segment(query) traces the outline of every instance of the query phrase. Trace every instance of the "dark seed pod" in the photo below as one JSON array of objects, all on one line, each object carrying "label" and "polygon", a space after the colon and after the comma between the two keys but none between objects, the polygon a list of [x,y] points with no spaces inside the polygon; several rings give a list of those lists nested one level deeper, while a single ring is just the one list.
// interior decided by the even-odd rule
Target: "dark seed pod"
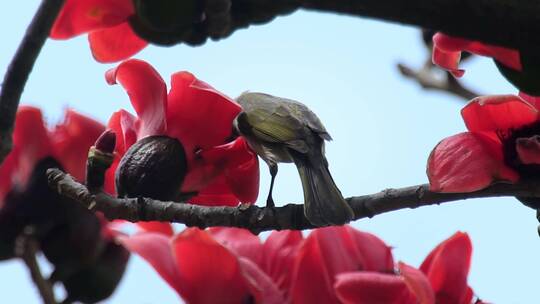
[{"label": "dark seed pod", "polygon": [[108,241],[104,251],[95,263],[80,270],[73,274],[62,282],[66,290],[67,296],[63,303],[81,302],[84,303],[97,303],[111,296],[118,285],[125,271],[127,263],[129,259],[129,252],[123,247],[117,244],[112,241]]},{"label": "dark seed pod", "polygon": [[54,271],[51,275],[51,281],[59,281],[89,264],[93,264],[103,250],[105,242],[101,235],[101,223],[94,213],[88,210],[76,202],[72,201],[64,201],[65,218],[61,221],[56,222],[53,228],[44,235],[40,237],[41,248],[45,256],[54,267]]},{"label": "dark seed pod", "polygon": [[119,197],[137,197],[142,196],[162,200],[173,200],[179,195],[181,186],[187,170],[186,154],[182,145],[178,140],[165,136],[151,136],[142,139],[131,146],[121,160],[116,173],[116,186]]},{"label": "dark seed pod", "polygon": [[53,158],[44,158],[36,164],[28,181],[24,188],[13,188],[6,196],[4,203],[0,212],[0,260],[13,258],[15,253],[14,248],[16,239],[22,232],[26,226],[33,226],[36,231],[36,237],[46,234],[62,216],[63,210],[61,207],[59,195],[48,187],[46,170],[50,168],[62,168]]}]

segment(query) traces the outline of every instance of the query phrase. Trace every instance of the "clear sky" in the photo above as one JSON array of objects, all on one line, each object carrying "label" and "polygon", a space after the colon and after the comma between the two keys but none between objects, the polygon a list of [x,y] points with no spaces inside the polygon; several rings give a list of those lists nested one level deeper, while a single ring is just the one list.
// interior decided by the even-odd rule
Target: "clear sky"
[{"label": "clear sky", "polygon": [[[466,130],[458,112],[464,104],[462,100],[444,94],[423,91],[418,85],[402,78],[394,66],[400,60],[419,67],[426,55],[416,29],[364,19],[309,12],[298,12],[292,15],[279,18],[269,24],[235,32],[230,38],[195,48],[181,45],[170,48],[150,46],[135,57],[151,62],[166,80],[174,71],[187,70],[233,98],[246,90],[265,92],[302,101],[317,113],[334,139],[327,147],[327,155],[334,178],[345,196],[368,194],[390,187],[401,187],[427,182],[425,164],[430,151],[441,138]],[[537,223],[534,212],[510,197],[461,201],[439,206],[400,211],[354,222],[354,227],[375,233],[394,248],[394,257],[417,267],[434,246],[458,230],[469,232],[474,246],[470,285],[481,298],[496,303],[531,303],[537,299],[537,274],[540,269],[540,240],[536,231]],[[50,122],[57,121],[66,107],[71,107],[105,122],[113,111],[123,108],[132,110],[127,96],[120,86],[110,87],[104,81],[104,72],[114,65],[104,65],[93,61],[84,36],[67,41],[48,41],[41,54],[26,86],[22,99],[23,103],[41,106]],[[176,303],[179,298],[143,260],[133,256],[121,285],[107,303]],[[0,70],[3,74],[38,4],[39,0],[11,1],[0,13],[0,28],[2,39],[0,50]],[[38,295],[21,261],[0,262],[0,301],[4,303],[39,303]],[[466,65],[465,81],[480,92],[492,94],[517,92],[500,77],[490,60],[477,57]],[[276,181],[274,200],[285,203],[302,201],[302,193],[296,170],[292,165],[282,165]],[[260,204],[264,202],[269,181],[266,167],[262,167]]]}]

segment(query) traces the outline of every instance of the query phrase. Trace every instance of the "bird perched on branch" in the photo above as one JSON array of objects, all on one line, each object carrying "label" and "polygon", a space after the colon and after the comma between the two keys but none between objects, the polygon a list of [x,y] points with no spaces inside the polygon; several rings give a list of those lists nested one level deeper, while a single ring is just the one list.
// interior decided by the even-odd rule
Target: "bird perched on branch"
[{"label": "bird perched on branch", "polygon": [[268,207],[274,207],[272,194],[275,177],[278,171],[278,162],[294,162],[298,170],[302,183],[304,195],[304,215],[314,226],[340,225],[351,221],[354,216],[354,212],[345,200],[335,183],[328,169],[328,163],[324,153],[324,141],[332,139],[317,116],[305,105],[296,101],[260,93],[245,92],[235,100],[242,106],[242,111],[236,118],[233,123],[236,132],[245,137],[250,146],[269,166],[271,177],[271,182],[267,202]]}]

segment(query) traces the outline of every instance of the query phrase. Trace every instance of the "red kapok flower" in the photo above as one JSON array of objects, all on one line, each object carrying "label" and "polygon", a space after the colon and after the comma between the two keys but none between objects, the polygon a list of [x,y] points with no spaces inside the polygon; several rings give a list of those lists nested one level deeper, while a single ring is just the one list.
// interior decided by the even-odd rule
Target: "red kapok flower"
[{"label": "red kapok flower", "polygon": [[[391,249],[382,240],[371,234],[358,231],[349,226],[331,227],[316,229],[308,236],[298,252],[293,270],[291,294],[293,303],[340,303],[334,287],[338,274],[356,271],[361,271],[370,275],[375,281],[381,273],[393,273],[394,264]],[[377,302],[364,302],[368,304]]]},{"label": "red kapok flower", "polygon": [[[234,234],[221,231],[207,232],[194,228],[188,228],[178,235],[172,238],[160,233],[147,232],[128,237],[121,238],[121,242],[131,251],[135,252],[150,263],[167,283],[188,303],[248,303],[252,300],[256,303],[285,303],[284,298],[276,285],[268,275],[253,261],[248,257],[242,255],[242,253],[252,251],[253,240],[259,246],[258,238],[244,240],[236,237],[231,238]],[[214,238],[213,234],[223,242],[229,242],[224,246]]]},{"label": "red kapok flower", "polygon": [[[231,142],[233,120],[241,110],[240,106],[188,72],[178,72],[171,76],[171,88],[168,94],[165,83],[158,73],[146,62],[132,59],[124,62],[114,69],[108,71],[106,77],[109,84],[120,83],[126,90],[138,116],[137,118],[123,110],[115,113],[109,121],[109,127],[117,133],[117,144],[116,151],[121,157],[137,141],[150,136],[165,136],[181,143],[187,159],[187,172],[181,187],[181,192],[198,192],[197,196],[191,199],[192,203],[204,204],[235,205],[239,202],[254,203],[258,195],[259,179],[258,160],[256,154],[252,152],[243,138],[239,137]],[[107,190],[113,190],[113,176],[119,161],[116,161],[109,173]]]},{"label": "red kapok flower", "polygon": [[456,77],[460,77],[464,74],[464,70],[458,68],[458,67],[462,52],[465,51],[478,55],[492,57],[506,66],[515,70],[520,71],[522,67],[519,51],[502,47],[486,44],[479,42],[450,36],[440,32],[433,35],[433,50],[432,59],[435,64],[449,71]]},{"label": "red kapok flower", "polygon": [[29,106],[21,106],[17,113],[13,137],[13,147],[12,151],[0,167],[0,202],[13,187],[23,190],[37,162],[47,157],[51,157],[58,161],[67,172],[79,180],[84,180],[86,161],[89,148],[104,130],[104,126],[96,121],[69,109],[65,112],[64,121],[51,130],[46,128],[40,109]]},{"label": "red kapok flower", "polygon": [[[93,120],[71,110],[66,111],[65,120],[51,131],[47,129],[40,110],[34,107],[22,106],[17,113],[13,138],[13,149],[4,163],[0,167],[0,228],[1,258],[12,258],[15,239],[27,225],[33,225],[39,233],[38,239],[42,251],[56,269],[62,269],[65,265],[60,265],[68,260],[91,258],[99,250],[100,238],[100,228],[99,221],[83,207],[61,199],[56,192],[48,187],[46,172],[48,168],[62,168],[79,180],[83,180],[88,150],[105,127]],[[76,245],[58,248],[65,241]],[[82,245],[76,242],[85,239]]]},{"label": "red kapok flower", "polygon": [[473,290],[466,284],[471,262],[472,250],[472,244],[468,235],[462,232],[458,232],[440,244],[428,255],[420,266],[420,270],[427,276],[436,296],[436,303],[441,304],[467,304],[471,303],[473,296]]},{"label": "red kapok flower", "polygon": [[511,95],[483,96],[474,99],[462,109],[461,114],[469,131],[452,136],[443,140],[433,149],[428,160],[427,171],[431,190],[443,192],[470,192],[482,189],[497,181],[515,182],[522,176],[540,176],[540,160],[537,156],[540,151],[538,140],[540,133],[540,122],[537,99],[523,94],[519,96]]},{"label": "red kapok flower", "polygon": [[359,271],[337,274],[335,286],[337,294],[342,303],[380,303],[413,304],[417,303],[428,304],[438,303],[443,304],[471,304],[473,299],[473,292],[467,283],[467,278],[470,267],[472,250],[472,244],[467,234],[459,232],[440,244],[426,257],[419,270],[400,262],[398,266],[399,274],[364,271]]},{"label": "red kapok flower", "polygon": [[273,231],[263,244],[257,236],[244,229],[219,227],[202,231],[196,228],[189,228],[175,237],[159,228],[120,239],[126,248],[140,255],[150,263],[170,286],[188,303],[240,303],[240,299],[251,300],[255,303],[363,303],[426,304],[445,303],[470,304],[473,297],[472,289],[466,284],[470,266],[472,247],[468,234],[458,232],[437,246],[427,257],[419,270],[400,262],[395,270],[390,248],[374,235],[358,231],[348,226],[315,229],[304,241],[299,231]]},{"label": "red kapok flower", "polygon": [[370,271],[345,272],[337,275],[335,286],[336,293],[341,302],[345,304],[392,303],[395,304],[435,304],[435,298],[433,292],[429,283],[425,276],[417,269],[400,262],[398,268],[400,275]]},{"label": "red kapok flower", "polygon": [[236,228],[215,227],[208,230],[213,238],[239,256],[247,258],[259,266],[272,280],[279,289],[283,297],[290,301],[292,278],[293,274],[292,271],[283,271],[292,269],[298,252],[303,242],[302,232],[293,230],[273,231],[263,244],[262,242],[248,230]]},{"label": "red kapok flower", "polygon": [[133,0],[66,0],[64,6],[56,20],[49,36],[54,39],[68,39],[87,32],[92,53],[96,60],[100,62],[114,62],[128,58],[140,51],[147,45],[146,41],[138,37],[133,31],[128,22],[128,18],[134,14]]}]

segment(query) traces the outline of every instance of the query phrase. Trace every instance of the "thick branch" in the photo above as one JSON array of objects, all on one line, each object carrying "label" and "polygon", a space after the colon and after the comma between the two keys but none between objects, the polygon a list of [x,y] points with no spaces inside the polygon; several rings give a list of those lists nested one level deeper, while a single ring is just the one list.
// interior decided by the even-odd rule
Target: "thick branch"
[{"label": "thick branch", "polygon": [[0,94],[0,164],[12,149],[12,134],[17,108],[26,82],[36,60],[49,34],[51,28],[63,4],[64,0],[44,0],[38,10],[27,30],[25,35],[10,64],[4,77]]},{"label": "thick branch", "polygon": [[203,44],[209,37],[215,40],[225,38],[235,31],[252,25],[266,23],[278,16],[289,14],[300,8],[325,12],[372,18],[416,26],[427,29],[445,32],[452,35],[517,49],[528,49],[532,52],[540,50],[540,1],[527,0],[521,1],[499,0],[221,0],[215,1],[208,0],[203,8],[204,17],[201,22],[193,24],[190,29],[181,28],[179,33],[173,32],[166,34],[153,33],[146,30],[135,21],[131,23],[141,36],[154,43],[168,45],[182,42],[192,45]]},{"label": "thick branch", "polygon": [[[288,204],[282,207],[266,208],[255,206],[225,207],[208,207],[175,202],[166,202],[145,198],[117,199],[101,191],[93,194],[83,185],[75,181],[68,175],[57,169],[49,169],[47,173],[50,186],[63,196],[81,203],[90,209],[101,211],[109,219],[123,219],[134,222],[143,220],[147,221],[152,220],[181,223],[202,228],[213,226],[228,226],[246,228],[257,232],[269,230],[276,230],[289,229],[300,230],[314,228],[307,220],[303,213],[303,204]],[[536,182],[526,182],[517,184],[495,184],[483,190],[469,193],[444,193],[430,192],[427,184],[398,189],[387,189],[375,194],[347,198],[355,213],[355,220],[397,210],[438,204],[472,198],[509,196],[540,197],[540,184]]]},{"label": "thick branch", "polygon": [[303,8],[329,12],[334,12],[379,19],[418,26],[424,28],[443,31],[449,34],[499,45],[515,48],[524,48],[536,50],[540,50],[540,1],[476,0],[406,0],[302,0]]}]

